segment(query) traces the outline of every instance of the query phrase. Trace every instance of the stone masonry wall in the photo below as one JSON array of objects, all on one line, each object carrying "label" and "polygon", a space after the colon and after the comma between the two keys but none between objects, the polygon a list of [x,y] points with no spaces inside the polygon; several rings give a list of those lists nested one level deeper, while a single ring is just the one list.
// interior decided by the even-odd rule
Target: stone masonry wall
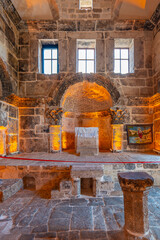
[{"label": "stone masonry wall", "polygon": [[19,135],[20,139],[20,151],[29,153],[30,152],[49,152],[49,133],[48,135],[49,130],[49,126],[45,124],[44,115],[45,110],[44,106],[40,106],[42,107],[34,107],[30,108],[22,107],[19,108],[19,113],[20,131]]},{"label": "stone masonry wall", "polygon": [[[121,22],[121,24],[115,23],[108,20],[100,20],[92,21],[92,26],[86,21],[73,21],[67,20],[62,22],[58,21],[50,25],[47,21],[39,22],[28,22],[27,29],[20,32],[20,37],[19,41],[20,45],[19,76],[20,92],[20,96],[27,97],[34,97],[36,91],[36,96],[46,96],[49,88],[55,84],[53,76],[46,76],[39,74],[38,61],[39,41],[43,39],[58,39],[59,47],[59,60],[60,72],[67,73],[76,73],[76,39],[96,39],[96,72],[105,75],[110,78],[118,89],[122,96],[137,96],[147,97],[153,95],[152,68],[152,31],[144,31],[144,23],[139,22],[139,25],[133,31],[133,24],[128,30],[128,22]],[[114,40],[116,38],[134,38],[134,52],[135,72],[133,73],[121,75],[121,74],[113,74],[114,68],[113,58]]]},{"label": "stone masonry wall", "polygon": [[[18,61],[19,45],[18,47],[19,41],[18,43],[19,37],[19,32],[13,21],[12,17],[14,17],[15,21],[18,17],[19,16],[14,16],[13,7],[12,10],[12,16],[10,14],[9,10],[9,6],[2,1],[0,3],[0,97],[9,95],[9,94],[13,93],[17,94],[18,92]],[[8,72],[5,75],[4,71]],[[6,68],[6,70],[3,69]],[[9,5],[9,0],[8,3]]]},{"label": "stone masonry wall", "polygon": [[19,119],[18,108],[10,104],[0,101],[0,126],[6,127],[7,131],[7,148],[6,150],[7,154],[14,153],[19,151]]},{"label": "stone masonry wall", "polygon": [[[145,98],[153,95],[152,66],[152,44],[153,36],[152,31],[145,30],[145,23],[142,21],[130,21],[112,22],[109,20],[93,20],[89,22],[82,20],[73,21],[67,20],[59,21],[49,23],[46,21],[31,21],[27,22],[27,28],[20,31],[20,37],[19,42],[20,46],[19,75],[19,93],[21,97],[41,97],[45,99],[52,98],[52,105],[56,107],[57,103],[53,93],[57,93],[57,96],[61,96],[61,91],[68,88],[68,82],[75,82],[70,78],[77,79],[79,82],[80,75],[75,75],[76,71],[76,39],[96,39],[96,74],[91,76],[94,79],[98,75],[110,80],[109,89],[112,83],[113,86],[120,95],[114,103],[120,105],[120,108],[127,109],[128,115],[125,124],[137,124],[152,123],[153,121],[152,111],[149,107],[149,101]],[[134,58],[135,66],[134,73],[124,74],[126,75],[114,74],[113,70],[114,66],[113,58],[114,42],[115,38],[134,38]],[[59,58],[60,74],[56,75],[44,75],[39,72],[39,41],[44,40],[45,39],[57,39],[59,46]],[[126,127],[124,127],[124,150],[142,151],[154,148],[152,144],[140,146],[128,146],[127,144]],[[38,142],[38,138],[31,135],[32,142]],[[41,136],[41,142],[46,142],[46,140],[42,140],[42,137],[48,135],[44,132]],[[28,135],[28,140],[24,140],[27,136],[21,138],[28,143],[31,141]],[[36,148],[35,152],[39,148],[37,143]],[[85,79],[85,75],[81,80]]]},{"label": "stone masonry wall", "polygon": [[80,10],[79,7],[79,0],[69,1],[71,0],[56,0],[58,8],[59,8],[59,15],[60,19],[99,19],[97,18],[104,19],[109,19],[111,18],[112,10],[112,0],[103,0],[99,1],[97,0],[93,0],[93,9],[84,10]]}]

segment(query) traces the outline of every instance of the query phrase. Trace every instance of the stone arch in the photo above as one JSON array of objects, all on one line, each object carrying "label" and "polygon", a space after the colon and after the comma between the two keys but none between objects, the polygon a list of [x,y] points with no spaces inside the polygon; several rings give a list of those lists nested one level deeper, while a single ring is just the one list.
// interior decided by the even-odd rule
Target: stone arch
[{"label": "stone arch", "polygon": [[3,97],[6,97],[11,94],[13,89],[12,86],[11,80],[5,64],[1,58],[0,59],[0,74],[1,88],[1,92],[3,93],[1,93]]},{"label": "stone arch", "polygon": [[112,140],[111,131],[111,120],[110,115],[108,111],[112,106],[112,98],[110,94],[107,89],[94,82],[85,81],[81,81],[69,86],[65,92],[62,98],[61,102],[61,106],[63,110],[62,121],[62,148],[65,150],[73,150],[76,148],[75,131],[75,127],[97,127],[99,130],[99,148],[101,151],[105,150],[109,150],[111,147],[111,138]]},{"label": "stone arch", "polygon": [[90,74],[74,73],[70,73],[65,75],[58,85],[53,91],[53,88],[49,94],[50,97],[52,97],[54,105],[59,106],[60,106],[61,102],[61,100],[65,92],[70,86],[80,82],[87,81],[89,82],[98,84],[98,85],[103,87],[108,91],[112,98],[113,104],[113,105],[116,104],[120,96],[120,93],[108,77],[100,75],[101,74]]}]

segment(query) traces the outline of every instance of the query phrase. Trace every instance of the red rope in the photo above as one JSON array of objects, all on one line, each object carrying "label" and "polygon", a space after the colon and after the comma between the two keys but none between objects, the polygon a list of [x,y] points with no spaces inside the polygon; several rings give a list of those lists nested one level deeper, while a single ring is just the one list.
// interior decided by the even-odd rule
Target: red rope
[{"label": "red rope", "polygon": [[143,164],[150,163],[159,163],[160,165],[160,160],[158,161],[142,161],[128,162],[130,161],[126,162],[112,161],[104,162],[106,161],[83,161],[71,160],[67,161],[63,160],[57,160],[41,159],[32,159],[26,158],[10,157],[6,157],[0,156],[0,158],[5,159],[18,160],[22,160],[37,161],[55,162],[71,163],[94,163],[98,164],[100,163],[105,164],[103,163],[107,164],[106,163],[120,164],[135,163],[133,164],[139,163]]}]

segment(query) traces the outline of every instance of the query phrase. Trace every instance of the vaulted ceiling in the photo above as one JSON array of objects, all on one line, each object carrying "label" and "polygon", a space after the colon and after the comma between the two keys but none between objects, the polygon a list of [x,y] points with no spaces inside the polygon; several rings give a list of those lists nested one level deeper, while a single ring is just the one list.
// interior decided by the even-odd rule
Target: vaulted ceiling
[{"label": "vaulted ceiling", "polygon": [[[14,5],[22,19],[27,20],[55,20],[59,18],[59,10],[57,4],[61,0],[12,0],[13,5]],[[112,2],[112,10],[111,8],[112,15],[110,16],[115,16],[119,18],[120,19],[150,19],[153,13],[160,2],[160,0],[107,0],[111,2]],[[73,7],[74,9],[74,5],[75,1],[73,1]],[[100,3],[101,0],[99,0]]]}]

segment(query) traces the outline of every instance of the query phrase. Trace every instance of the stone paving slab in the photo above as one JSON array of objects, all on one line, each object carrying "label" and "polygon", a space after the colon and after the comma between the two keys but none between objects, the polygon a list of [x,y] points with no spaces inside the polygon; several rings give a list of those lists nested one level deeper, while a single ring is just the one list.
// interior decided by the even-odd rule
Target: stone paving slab
[{"label": "stone paving slab", "polygon": [[[22,190],[4,202],[0,203],[0,240],[35,240],[39,239],[72,240],[89,240],[93,239],[100,240],[124,240],[122,229],[124,225],[124,218],[123,197],[112,197],[98,198],[84,197],[76,199],[61,200],[43,199],[40,196],[38,192],[26,190]],[[156,240],[160,240],[160,188],[156,187],[150,190],[149,199],[149,219],[150,227],[154,234]],[[19,202],[21,204],[17,207]]]},{"label": "stone paving slab", "polygon": [[[57,165],[62,166],[79,165],[80,167],[82,162],[83,164],[83,169],[88,164],[84,162],[86,161],[91,161],[93,162],[91,166],[93,167],[94,162],[103,162],[101,163],[108,162],[118,162],[117,166],[121,168],[119,165],[120,162],[122,162],[122,166],[124,162],[137,162],[146,161],[144,162],[151,161],[159,161],[159,165],[160,163],[160,155],[153,152],[143,153],[121,152],[123,153],[102,152],[97,156],[82,156],[84,157],[73,155],[75,154],[70,154],[66,152],[65,152],[60,153],[25,153],[13,155],[11,157],[34,159],[51,160],[61,160],[65,162],[55,162],[57,163],[52,162],[38,161],[25,160],[5,159],[0,158],[0,165],[3,166],[45,166],[45,167],[49,166],[53,166]],[[128,164],[130,165],[126,165],[127,169],[134,170],[134,165]],[[154,168],[158,168],[158,164],[154,164],[153,166]],[[75,161],[75,163],[69,162],[70,161]],[[146,170],[148,167],[146,162],[146,164]]]}]

